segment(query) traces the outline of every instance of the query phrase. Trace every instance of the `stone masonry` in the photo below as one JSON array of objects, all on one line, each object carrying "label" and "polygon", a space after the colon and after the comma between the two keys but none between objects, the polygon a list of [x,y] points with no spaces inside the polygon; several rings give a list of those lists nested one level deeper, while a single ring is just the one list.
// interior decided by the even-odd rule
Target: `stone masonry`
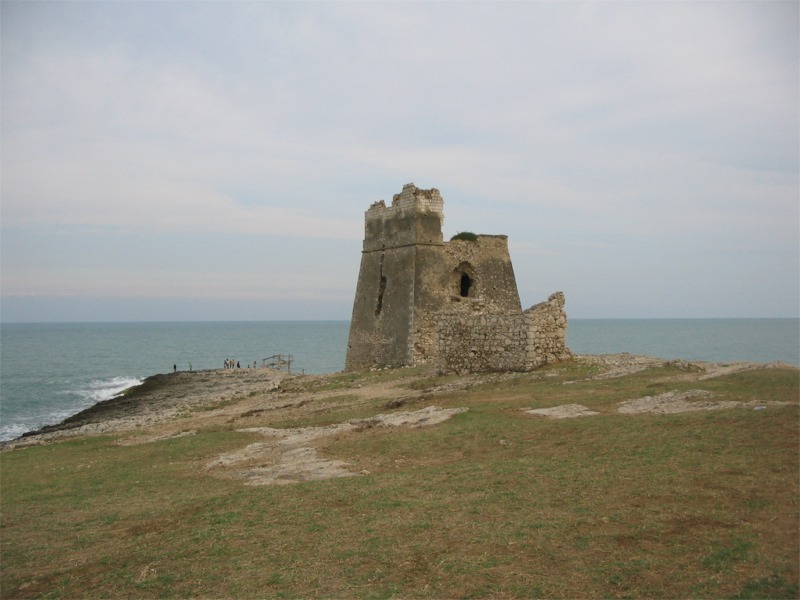
[{"label": "stone masonry", "polygon": [[408,183],[388,207],[382,200],[373,204],[365,213],[365,236],[347,351],[346,370],[355,370],[379,366],[397,366],[435,364],[441,372],[524,371],[569,358],[571,354],[565,344],[566,318],[563,293],[554,293],[547,301],[522,311],[505,235],[479,235],[473,240],[443,241],[443,199],[437,189],[422,190]]},{"label": "stone masonry", "polygon": [[524,312],[528,329],[528,351],[533,369],[544,364],[570,359],[571,355],[565,341],[567,322],[567,316],[564,310],[565,299],[563,292],[555,292],[545,302],[535,305]]},{"label": "stone masonry", "polygon": [[494,313],[479,307],[472,312],[456,311],[443,311],[437,315],[436,324],[437,348],[437,365],[440,372],[526,371],[548,364],[568,359],[572,356],[565,343],[567,316],[563,309],[564,303],[564,294],[556,291],[547,301],[517,313]]}]

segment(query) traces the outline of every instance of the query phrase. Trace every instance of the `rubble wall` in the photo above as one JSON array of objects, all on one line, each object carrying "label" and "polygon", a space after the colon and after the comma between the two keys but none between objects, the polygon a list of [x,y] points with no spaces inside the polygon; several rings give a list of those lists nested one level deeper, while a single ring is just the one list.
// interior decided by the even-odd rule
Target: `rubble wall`
[{"label": "rubble wall", "polygon": [[566,345],[567,316],[564,308],[565,300],[563,292],[556,292],[549,297],[547,301],[533,306],[523,313],[528,325],[529,344],[528,349],[531,368],[536,368],[543,365],[569,359],[572,355]]},{"label": "rubble wall", "polygon": [[441,373],[457,372],[526,371],[531,369],[528,348],[529,324],[523,313],[467,313],[459,311],[437,314],[436,332],[437,340],[437,368]]},{"label": "rubble wall", "polygon": [[480,303],[473,305],[471,310],[455,310],[439,312],[436,316],[436,363],[440,373],[490,372],[495,371],[527,371],[549,364],[568,359],[572,356],[565,339],[567,319],[564,309],[564,294],[557,291],[549,297],[548,301],[538,304],[523,312],[499,313],[485,310]]}]

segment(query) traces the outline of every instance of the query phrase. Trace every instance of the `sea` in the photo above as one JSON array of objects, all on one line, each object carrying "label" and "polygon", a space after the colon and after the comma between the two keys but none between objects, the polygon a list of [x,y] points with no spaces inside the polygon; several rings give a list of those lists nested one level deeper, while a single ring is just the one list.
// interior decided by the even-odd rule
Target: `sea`
[{"label": "sea", "polygon": [[[226,359],[246,368],[258,367],[275,355],[292,355],[292,372],[314,374],[338,372],[344,369],[349,321],[267,321],[259,322],[51,323],[0,323],[0,441],[10,440],[43,426],[56,423],[100,401],[110,399],[150,375],[178,370],[201,370],[222,368]],[[774,319],[570,319],[567,332],[567,344],[576,354],[602,354],[626,352],[666,358],[722,362],[745,361],[768,362],[778,361],[800,366],[800,318]]]}]

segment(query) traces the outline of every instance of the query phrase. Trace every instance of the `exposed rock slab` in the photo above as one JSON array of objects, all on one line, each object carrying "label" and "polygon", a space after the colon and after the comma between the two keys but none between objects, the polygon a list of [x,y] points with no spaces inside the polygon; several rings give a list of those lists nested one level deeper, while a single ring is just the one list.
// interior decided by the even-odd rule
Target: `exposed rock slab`
[{"label": "exposed rock slab", "polygon": [[585,406],[578,404],[568,404],[554,407],[535,409],[528,409],[525,411],[529,414],[541,416],[556,419],[572,418],[599,415],[600,413],[589,409]]},{"label": "exposed rock slab", "polygon": [[[622,402],[617,405],[616,412],[623,415],[652,414],[675,414],[691,412],[721,410],[739,408],[753,408],[761,411],[771,406],[775,407],[788,405],[792,403],[779,401],[761,402],[755,400],[747,402],[719,399],[715,399],[712,392],[699,389],[675,390],[653,396],[647,396]],[[534,409],[525,409],[525,413],[554,419],[571,418],[600,415],[601,413],[579,404],[567,404],[553,407]]]},{"label": "exposed rock slab", "polygon": [[463,408],[444,409],[432,406],[415,411],[383,414],[367,419],[353,420],[328,426],[282,429],[266,427],[247,428],[236,431],[247,433],[258,433],[273,439],[269,441],[253,443],[240,450],[222,455],[208,464],[207,468],[236,478],[245,479],[248,485],[277,485],[342,477],[356,476],[348,462],[321,457],[312,442],[321,438],[379,427],[419,427],[435,425],[467,410]]}]

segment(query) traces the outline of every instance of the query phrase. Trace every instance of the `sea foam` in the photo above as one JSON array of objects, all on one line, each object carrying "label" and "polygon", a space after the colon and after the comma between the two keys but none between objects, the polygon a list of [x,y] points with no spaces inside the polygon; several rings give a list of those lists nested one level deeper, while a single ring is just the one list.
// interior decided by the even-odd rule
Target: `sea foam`
[{"label": "sea foam", "polygon": [[74,390],[75,394],[92,404],[110,399],[120,394],[126,390],[142,383],[144,379],[132,377],[116,377],[109,379],[91,381],[88,386],[83,388]]}]

